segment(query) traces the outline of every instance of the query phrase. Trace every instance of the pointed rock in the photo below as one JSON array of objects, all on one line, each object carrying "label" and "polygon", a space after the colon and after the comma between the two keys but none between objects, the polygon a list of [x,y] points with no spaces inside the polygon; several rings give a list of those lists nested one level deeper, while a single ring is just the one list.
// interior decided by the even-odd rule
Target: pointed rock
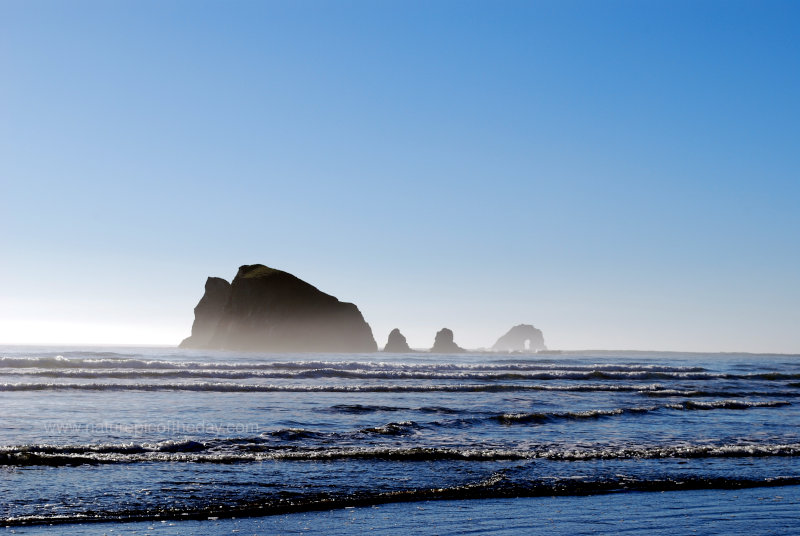
[{"label": "pointed rock", "polygon": [[203,348],[208,346],[221,317],[230,294],[231,284],[222,278],[214,277],[208,277],[205,286],[205,292],[194,310],[195,318],[192,327],[191,336],[186,338],[180,343],[179,348]]},{"label": "pointed rock", "polygon": [[465,352],[465,350],[457,345],[454,341],[454,336],[453,331],[447,328],[444,328],[436,333],[434,344],[430,351],[433,353],[458,353]]},{"label": "pointed rock", "polygon": [[394,328],[389,334],[386,346],[384,348],[383,352],[400,353],[408,353],[412,351],[408,344],[406,339],[399,330],[398,328]]}]

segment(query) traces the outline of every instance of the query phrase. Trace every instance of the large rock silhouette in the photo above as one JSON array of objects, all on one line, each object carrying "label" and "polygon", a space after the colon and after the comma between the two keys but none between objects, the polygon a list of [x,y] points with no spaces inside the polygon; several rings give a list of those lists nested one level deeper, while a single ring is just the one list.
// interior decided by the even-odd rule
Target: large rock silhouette
[{"label": "large rock silhouette", "polygon": [[214,282],[211,293],[207,281],[206,292],[195,310],[196,316],[191,336],[181,343],[180,347],[269,352],[373,352],[378,350],[370,328],[355,304],[342,302],[289,273],[259,264],[241,266],[229,288],[224,304],[220,307],[223,284]]},{"label": "large rock silhouette", "polygon": [[408,344],[406,339],[399,330],[398,328],[394,328],[389,334],[386,346],[384,348],[383,352],[400,353],[408,353],[412,351]]},{"label": "large rock silhouette", "polygon": [[504,335],[499,338],[492,348],[493,351],[510,352],[533,352],[541,350],[546,350],[542,332],[538,329],[531,325],[521,324],[512,328]]},{"label": "large rock silhouette", "polygon": [[454,336],[453,331],[447,328],[444,328],[436,333],[434,344],[430,351],[433,353],[458,353],[465,352],[465,350],[457,345],[454,341]]}]

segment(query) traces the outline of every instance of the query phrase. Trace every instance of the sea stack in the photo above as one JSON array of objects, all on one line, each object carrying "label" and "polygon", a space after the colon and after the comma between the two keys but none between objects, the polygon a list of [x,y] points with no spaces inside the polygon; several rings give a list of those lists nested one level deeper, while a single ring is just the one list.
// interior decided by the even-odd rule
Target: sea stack
[{"label": "sea stack", "polygon": [[546,350],[542,332],[538,329],[531,325],[521,324],[512,328],[504,335],[499,338],[492,348],[493,351],[506,352],[534,352],[542,350]]},{"label": "sea stack", "polygon": [[386,346],[384,348],[383,352],[400,353],[408,353],[412,351],[408,344],[406,339],[399,330],[398,328],[394,328],[389,334]]},{"label": "sea stack", "polygon": [[224,280],[210,277],[206,284],[206,293],[196,307],[192,335],[181,343],[180,347],[269,352],[375,352],[377,348],[372,332],[355,304],[342,302],[291,274],[259,264],[241,266],[236,276],[225,292]]},{"label": "sea stack", "polygon": [[453,331],[447,328],[444,328],[436,333],[434,344],[430,351],[433,353],[461,353],[466,351],[454,342],[454,336]]}]

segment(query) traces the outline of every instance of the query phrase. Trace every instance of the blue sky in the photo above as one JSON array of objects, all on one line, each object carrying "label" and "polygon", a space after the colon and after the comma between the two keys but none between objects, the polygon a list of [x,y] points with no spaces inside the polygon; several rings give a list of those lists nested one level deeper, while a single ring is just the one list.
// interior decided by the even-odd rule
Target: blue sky
[{"label": "blue sky", "polygon": [[429,347],[437,330],[447,325],[465,347],[489,346],[512,325],[525,322],[541,328],[550,347],[800,352],[800,5],[794,2],[581,2],[367,2],[87,2],[1,1],[0,22],[0,343],[176,343],[190,332],[192,312],[208,274],[232,278],[239,265],[259,262],[287,270],[343,300],[357,302],[381,346],[394,326],[404,331],[413,347]]}]

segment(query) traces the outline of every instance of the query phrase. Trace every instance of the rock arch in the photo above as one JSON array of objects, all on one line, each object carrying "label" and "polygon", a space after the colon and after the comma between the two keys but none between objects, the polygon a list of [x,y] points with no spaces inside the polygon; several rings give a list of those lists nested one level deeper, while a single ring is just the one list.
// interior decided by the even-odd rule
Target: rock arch
[{"label": "rock arch", "polygon": [[534,352],[546,349],[542,332],[538,329],[531,325],[521,324],[512,328],[504,335],[499,338],[492,348],[493,351],[506,352]]}]

